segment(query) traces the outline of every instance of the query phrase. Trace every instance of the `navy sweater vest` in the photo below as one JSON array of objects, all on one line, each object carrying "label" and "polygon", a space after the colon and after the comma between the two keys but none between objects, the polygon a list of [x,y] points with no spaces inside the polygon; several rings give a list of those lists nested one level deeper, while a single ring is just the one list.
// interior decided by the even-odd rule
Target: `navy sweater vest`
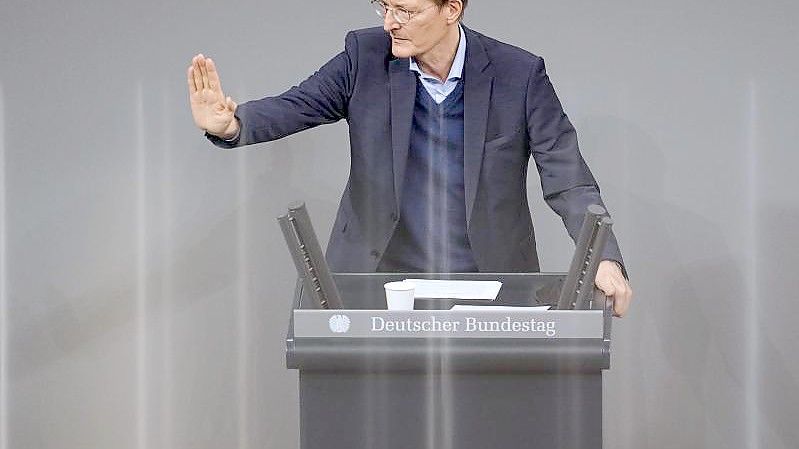
[{"label": "navy sweater vest", "polygon": [[418,80],[409,152],[402,192],[399,223],[377,270],[384,272],[478,272],[467,237],[464,180],[464,116],[463,81],[459,82],[455,89],[441,104],[437,104]]}]

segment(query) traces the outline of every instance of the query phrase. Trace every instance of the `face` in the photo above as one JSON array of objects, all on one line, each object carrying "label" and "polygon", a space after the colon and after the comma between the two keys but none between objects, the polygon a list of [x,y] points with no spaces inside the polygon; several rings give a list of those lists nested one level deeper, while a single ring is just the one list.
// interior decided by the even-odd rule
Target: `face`
[{"label": "face", "polygon": [[448,9],[447,4],[440,8],[431,0],[386,0],[385,4],[390,7],[404,9],[412,13],[410,21],[404,25],[397,22],[390,11],[384,17],[384,29],[392,36],[392,54],[399,58],[415,57],[428,52],[438,44],[444,37],[451,22],[448,18]]}]

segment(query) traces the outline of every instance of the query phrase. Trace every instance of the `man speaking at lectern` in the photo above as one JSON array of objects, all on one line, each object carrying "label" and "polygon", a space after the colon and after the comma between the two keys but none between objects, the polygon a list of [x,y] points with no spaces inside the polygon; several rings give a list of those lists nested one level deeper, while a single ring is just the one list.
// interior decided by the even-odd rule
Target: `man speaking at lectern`
[{"label": "man speaking at lectern", "polygon": [[[533,272],[540,271],[525,182],[530,155],[536,161],[546,202],[562,218],[570,236],[576,239],[588,204],[602,204],[597,184],[579,151],[574,128],[563,111],[540,57],[472,31],[460,23],[468,0],[372,0],[372,5],[383,20],[383,27],[352,31],[346,35],[344,49],[305,81],[282,94],[238,105],[223,93],[215,63],[201,54],[194,57],[187,73],[192,113],[196,124],[216,146],[229,148],[274,140],[313,127],[346,119],[349,125],[351,168],[327,248],[327,259],[334,272]],[[596,285],[615,300],[615,313],[622,316],[629,304],[631,291],[622,270],[622,259],[615,237],[610,236],[596,278]]]}]

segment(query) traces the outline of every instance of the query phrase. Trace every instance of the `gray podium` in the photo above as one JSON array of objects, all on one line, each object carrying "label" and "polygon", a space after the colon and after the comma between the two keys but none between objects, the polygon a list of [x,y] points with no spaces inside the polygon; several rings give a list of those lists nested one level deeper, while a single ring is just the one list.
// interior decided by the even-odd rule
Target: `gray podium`
[{"label": "gray podium", "polygon": [[[299,370],[301,449],[435,449],[555,448],[574,449],[602,447],[602,372],[609,368],[611,311],[606,301],[596,301],[598,310],[533,311],[526,309],[491,311],[449,311],[454,304],[533,306],[557,296],[565,274],[494,274],[486,273],[434,275],[378,274],[332,274],[343,304],[343,309],[319,309],[302,282],[298,282],[287,338],[286,367]],[[408,278],[498,280],[504,283],[496,301],[417,299],[414,312],[386,311],[383,283]]]}]

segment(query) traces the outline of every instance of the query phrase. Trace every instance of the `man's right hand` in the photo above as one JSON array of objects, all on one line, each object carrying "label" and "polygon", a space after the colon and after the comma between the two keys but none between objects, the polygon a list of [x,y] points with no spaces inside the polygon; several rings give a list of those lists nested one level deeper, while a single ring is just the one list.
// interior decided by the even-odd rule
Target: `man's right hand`
[{"label": "man's right hand", "polygon": [[237,105],[231,98],[224,95],[214,61],[199,54],[192,59],[192,64],[188,67],[187,74],[191,108],[194,121],[197,126],[212,135],[225,139],[231,139],[239,133],[239,124],[234,115]]}]

